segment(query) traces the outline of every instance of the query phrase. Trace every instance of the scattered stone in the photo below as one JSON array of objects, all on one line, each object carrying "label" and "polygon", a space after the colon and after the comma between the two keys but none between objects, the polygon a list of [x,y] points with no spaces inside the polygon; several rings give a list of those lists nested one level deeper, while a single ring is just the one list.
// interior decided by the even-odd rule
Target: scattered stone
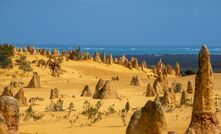
[{"label": "scattered stone", "polygon": [[133,76],[131,81],[130,84],[132,86],[141,86],[142,84],[142,82],[138,75],[134,76]]},{"label": "scattered stone", "polygon": [[119,76],[114,76],[110,79],[114,81],[119,81]]},{"label": "scattered stone", "polygon": [[45,100],[43,99],[45,98],[37,97],[31,97],[29,100],[30,103],[34,103],[38,101],[40,102]]},{"label": "scattered stone", "polygon": [[53,88],[55,89],[51,89],[50,95],[50,99],[58,99],[60,97],[59,92],[57,88]]},{"label": "scattered stone", "polygon": [[40,77],[36,71],[35,73],[34,71],[33,76],[28,85],[27,88],[41,88],[40,81]]},{"label": "scattered stone", "polygon": [[82,92],[80,96],[85,97],[91,97],[92,96],[92,92],[87,84],[82,91]]},{"label": "scattered stone", "polygon": [[132,116],[126,131],[126,134],[167,134],[167,126],[164,114],[163,109],[160,103],[156,101],[148,101],[143,108],[142,108],[140,112],[139,110],[134,113],[133,116]]},{"label": "scattered stone", "polygon": [[213,100],[214,92],[213,73],[211,64],[210,59],[210,55],[207,46],[203,45],[199,53],[199,60],[198,62],[199,66],[198,71],[196,75],[195,82],[195,90],[193,106],[192,117],[191,122],[188,129],[187,128],[186,134],[219,134],[221,133],[221,129],[217,118],[216,115],[214,99]]},{"label": "scattered stone", "polygon": [[0,113],[5,119],[7,126],[8,130],[8,134],[18,134],[19,132],[18,133],[19,127],[19,104],[17,100],[13,97],[9,96],[1,96],[0,99]]},{"label": "scattered stone", "polygon": [[60,99],[58,100],[57,100],[56,104],[54,101],[53,103],[53,99],[51,102],[49,106],[47,107],[46,107],[45,111],[48,112],[52,112],[50,111],[55,112],[63,111],[63,105],[64,101]]}]

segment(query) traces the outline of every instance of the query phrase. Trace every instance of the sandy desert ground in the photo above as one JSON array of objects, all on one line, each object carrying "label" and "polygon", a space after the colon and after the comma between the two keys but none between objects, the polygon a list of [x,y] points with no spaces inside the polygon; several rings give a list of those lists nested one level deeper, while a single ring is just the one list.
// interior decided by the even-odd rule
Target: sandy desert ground
[{"label": "sandy desert ground", "polygon": [[[111,81],[122,97],[122,100],[112,99],[102,100],[102,109],[105,110],[114,103],[114,107],[117,112],[124,108],[127,101],[128,100],[132,108],[140,108],[149,100],[153,100],[153,97],[146,97],[142,94],[146,91],[147,83],[151,83],[152,84],[155,79],[155,77],[147,78],[147,74],[152,74],[151,70],[146,69],[145,72],[138,70],[132,70],[116,64],[108,65],[101,63],[97,63],[93,61],[73,61],[69,60],[62,63],[62,68],[65,72],[59,77],[52,77],[49,69],[40,68],[32,64],[33,69],[40,75],[41,83],[41,88],[24,88],[27,99],[38,96],[44,98],[44,102],[39,102],[33,106],[34,111],[46,114],[41,120],[36,121],[30,120],[26,121],[20,120],[19,130],[20,134],[104,134],[124,134],[126,131],[126,126],[124,126],[121,118],[117,113],[104,118],[91,126],[81,124],[87,124],[87,117],[80,115],[74,126],[71,127],[69,121],[60,117],[68,113],[66,112],[44,112],[45,107],[49,105],[51,101],[49,98],[51,88],[59,88],[59,93],[64,95],[63,99],[64,101],[64,108],[67,108],[72,101],[76,110],[70,115],[73,115],[81,112],[85,99],[94,104],[99,100],[93,99],[90,97],[80,97],[81,92],[85,85],[89,85],[93,92],[95,90],[95,86],[99,79],[110,79],[114,76],[119,76],[120,80],[118,81]],[[172,113],[165,112],[168,131],[174,131],[180,134],[184,133],[190,123],[192,107],[184,106],[180,108],[176,108]],[[27,85],[32,76],[32,72],[28,73],[24,73],[16,67],[10,70],[0,69],[0,88],[1,90],[13,80],[24,82]],[[191,81],[194,86],[195,75],[177,78],[169,75],[169,82],[170,84],[175,80],[182,83],[185,90],[187,87],[187,82]],[[221,95],[221,74],[214,74],[215,93]],[[141,86],[130,86],[131,77],[138,74],[144,84]],[[27,55],[29,62],[37,58],[41,59],[45,59],[45,57],[38,55]],[[130,118],[134,111],[130,111],[127,116],[127,122],[129,122]],[[24,112],[29,106],[20,107],[20,113]],[[176,99],[179,103],[181,93],[176,93]],[[221,113],[216,113],[220,122],[221,120]],[[58,117],[54,118],[50,114],[56,115]],[[75,94],[75,98],[71,97]]]}]

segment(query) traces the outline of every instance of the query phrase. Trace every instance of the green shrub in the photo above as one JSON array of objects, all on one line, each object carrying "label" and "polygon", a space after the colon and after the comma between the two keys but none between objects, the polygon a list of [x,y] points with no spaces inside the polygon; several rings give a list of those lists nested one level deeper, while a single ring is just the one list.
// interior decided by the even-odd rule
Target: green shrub
[{"label": "green shrub", "polygon": [[13,47],[12,45],[0,44],[0,68],[12,68],[13,66],[11,58],[13,55]]},{"label": "green shrub", "polygon": [[16,60],[17,63],[19,63],[19,69],[20,69],[26,72],[28,71],[32,71],[34,69],[29,65],[32,63],[26,60],[26,56],[22,55],[20,55],[20,59]]}]

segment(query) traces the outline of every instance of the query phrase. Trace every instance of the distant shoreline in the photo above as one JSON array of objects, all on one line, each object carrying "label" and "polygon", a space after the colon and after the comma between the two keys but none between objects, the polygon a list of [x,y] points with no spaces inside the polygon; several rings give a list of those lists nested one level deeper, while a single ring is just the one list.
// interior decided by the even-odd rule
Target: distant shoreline
[{"label": "distant shoreline", "polygon": [[[128,58],[133,57],[137,57],[138,59],[138,61],[142,62],[142,60],[146,60],[148,63],[149,67],[150,67],[155,64],[161,59],[165,64],[169,64],[175,66],[176,62],[180,62],[179,63],[181,67],[181,70],[184,71],[190,69],[196,71],[198,67],[198,54],[165,54],[161,55],[149,54],[145,54],[143,55],[127,55]],[[211,62],[213,69],[213,71],[217,73],[221,73],[221,55],[217,55],[211,54]],[[116,57],[118,57],[117,55]]]},{"label": "distant shoreline", "polygon": [[[144,60],[146,60],[149,66],[150,67],[151,67],[157,63],[161,58],[165,64],[169,64],[175,66],[176,62],[179,62],[182,71],[188,70],[188,69],[196,71],[197,70],[198,62],[198,54],[200,49],[198,48],[156,48],[126,47],[112,47],[114,48],[108,47],[81,47],[81,51],[84,52],[89,52],[92,56],[96,51],[100,53],[105,52],[108,56],[110,53],[115,57],[119,57],[123,55],[124,55],[130,59],[132,57],[137,57],[140,63]],[[221,48],[210,48],[211,59],[211,63],[213,67],[213,71],[221,73]],[[59,50],[61,53],[62,49],[66,51],[76,49],[78,47],[64,46],[56,46],[50,47],[50,48],[43,45],[44,46],[39,46],[35,48],[44,48],[48,50],[52,50],[55,48]],[[24,45],[14,45],[17,47],[24,47]]]}]

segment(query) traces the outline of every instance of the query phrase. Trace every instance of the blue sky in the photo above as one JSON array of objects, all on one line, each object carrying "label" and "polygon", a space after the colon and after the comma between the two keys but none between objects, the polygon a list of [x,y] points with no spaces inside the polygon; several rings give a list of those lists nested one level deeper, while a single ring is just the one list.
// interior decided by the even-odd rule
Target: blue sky
[{"label": "blue sky", "polygon": [[57,44],[68,45],[77,44],[87,46],[140,46],[148,47],[149,46],[160,47],[164,46],[191,47],[189,46],[197,47],[204,43],[212,47],[219,47],[221,43],[221,0],[0,0],[0,42],[3,43],[3,42],[19,44],[25,44],[29,43],[34,44],[44,44],[50,45]]}]

